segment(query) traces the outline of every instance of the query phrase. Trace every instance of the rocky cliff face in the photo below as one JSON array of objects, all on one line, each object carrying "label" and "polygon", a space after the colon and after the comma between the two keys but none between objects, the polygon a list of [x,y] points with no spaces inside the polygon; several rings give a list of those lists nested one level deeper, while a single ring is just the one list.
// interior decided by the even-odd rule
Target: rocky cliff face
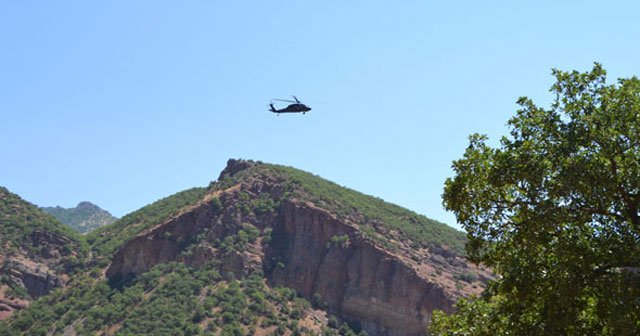
[{"label": "rocky cliff face", "polygon": [[54,218],[42,212],[38,208],[5,189],[0,187],[0,320],[6,318],[11,315],[14,310],[25,308],[30,300],[45,295],[55,288],[64,286],[68,281],[71,270],[79,265],[79,244],[69,233],[62,223],[57,222]]},{"label": "rocky cliff face", "polygon": [[195,242],[195,237],[208,227],[220,230],[217,224],[219,217],[218,210],[209,203],[203,202],[195,206],[189,208],[179,215],[166,222],[155,226],[141,233],[128,242],[120,249],[115,254],[112,262],[106,272],[107,277],[111,278],[118,277],[126,278],[146,271],[157,264],[161,263],[181,260],[181,253],[189,246]]},{"label": "rocky cliff face", "polygon": [[50,269],[46,263],[35,262],[23,257],[13,257],[3,261],[2,268],[2,273],[6,276],[10,278],[13,283],[25,289],[28,295],[33,298],[37,298],[46,294],[54,288],[63,286],[65,283],[65,277]]},{"label": "rocky cliff face", "polygon": [[[235,176],[252,167],[245,162],[231,162],[221,175],[227,182],[221,183],[198,203],[184,209],[180,214],[137,235],[118,250],[106,272],[107,277],[113,280],[134,276],[149,269],[158,263],[180,261],[196,266],[214,259],[222,261],[222,271],[237,276],[245,275],[255,268],[261,268],[271,285],[291,287],[309,300],[319,304],[359,329],[364,329],[371,335],[423,335],[434,308],[452,312],[452,305],[459,296],[481,292],[483,285],[481,279],[489,277],[488,272],[466,264],[463,259],[447,252],[446,248],[430,249],[408,252],[400,248],[385,247],[368,238],[360,228],[361,224],[338,216],[318,205],[296,196],[286,181],[277,176],[259,175]],[[228,241],[243,241],[237,237],[252,230],[260,231],[259,238],[239,249],[229,248]],[[478,274],[475,279],[461,282],[455,279],[456,275],[471,271]],[[268,208],[262,204],[274,204]]]},{"label": "rocky cliff face", "polygon": [[[23,246],[12,253],[0,256],[0,274],[3,278],[0,288],[0,301],[4,303],[0,305],[0,319],[8,317],[16,309],[22,309],[28,304],[29,300],[48,294],[52,289],[64,286],[70,277],[65,273],[72,267],[67,260],[69,252],[65,252],[65,246],[71,244],[71,239],[55,233],[44,231],[34,231],[30,236],[30,248]],[[38,253],[28,252],[36,248]]]},{"label": "rocky cliff face", "polygon": [[[311,204],[302,204],[288,201],[283,204],[281,221],[274,227],[274,246],[267,255],[267,260],[277,260],[284,266],[271,268],[270,277],[274,284],[287,286],[295,289],[308,298],[324,300],[332,311],[354,324],[358,324],[371,335],[422,335],[434,309],[451,311],[454,297],[440,286],[420,276],[412,267],[383,249],[365,240],[354,227],[338,220],[329,213]],[[341,240],[334,237],[349,237]]]}]

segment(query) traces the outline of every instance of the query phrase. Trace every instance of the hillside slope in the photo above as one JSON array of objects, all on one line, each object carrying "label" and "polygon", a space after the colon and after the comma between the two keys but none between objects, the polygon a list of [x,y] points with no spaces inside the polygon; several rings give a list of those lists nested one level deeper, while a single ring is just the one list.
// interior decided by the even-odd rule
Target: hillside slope
[{"label": "hillside slope", "polygon": [[449,311],[457,298],[481,292],[491,273],[466,262],[463,256],[464,235],[447,226],[376,198],[370,197],[293,168],[248,161],[230,160],[218,179],[207,188],[194,188],[160,200],[88,235],[94,258],[86,273],[74,277],[67,288],[44,297],[8,321],[7,328],[15,333],[141,334],[176,335],[204,334],[227,335],[305,334],[352,335],[359,331],[371,335],[423,335],[434,308]]},{"label": "hillside slope", "polygon": [[108,212],[89,202],[80,202],[75,208],[64,208],[59,206],[53,207],[42,207],[41,210],[52,215],[61,222],[69,226],[73,229],[81,233],[86,233],[95,229],[115,222],[117,218],[113,216]]},{"label": "hillside slope", "polygon": [[6,318],[16,309],[24,308],[30,300],[45,295],[55,288],[64,286],[68,281],[72,273],[81,266],[88,252],[87,246],[77,234],[51,216],[43,212],[36,206],[23,200],[17,195],[10,192],[5,187],[0,187],[0,319]]},{"label": "hillside slope", "polygon": [[143,231],[175,215],[184,208],[195,203],[205,195],[207,188],[192,188],[187,190],[179,192],[164,198],[126,215],[112,224],[97,229],[88,233],[86,237],[94,253],[94,257],[105,266],[110,260],[115,251],[124,243]]},{"label": "hillside slope", "polygon": [[[115,255],[106,273],[110,279],[125,279],[144,272],[161,263],[179,261],[195,266],[209,259],[223,260],[223,267],[238,276],[245,276],[256,269],[262,269],[269,283],[274,286],[285,286],[295,290],[308,300],[319,298],[326,302],[330,312],[374,335],[421,335],[434,309],[451,311],[453,302],[460,296],[481,292],[482,281],[491,278],[487,272],[465,262],[462,256],[463,235],[447,226],[380,200],[339,186],[316,176],[291,168],[252,162],[231,160],[219,179],[199,202],[183,210],[179,215],[144,231],[126,243]],[[232,243],[253,230],[262,238],[248,248],[234,249]]]}]

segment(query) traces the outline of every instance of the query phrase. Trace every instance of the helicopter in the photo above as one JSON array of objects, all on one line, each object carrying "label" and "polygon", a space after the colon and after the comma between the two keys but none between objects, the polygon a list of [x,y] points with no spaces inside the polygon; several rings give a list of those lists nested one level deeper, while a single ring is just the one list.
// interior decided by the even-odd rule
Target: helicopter
[{"label": "helicopter", "polygon": [[[274,99],[269,103],[270,107],[269,111],[277,114],[284,113],[300,113],[305,114],[312,109],[311,108],[300,102],[295,95],[293,95],[294,101],[290,100]],[[273,101],[279,101],[293,103],[284,108],[280,109],[276,109],[273,104]]]}]

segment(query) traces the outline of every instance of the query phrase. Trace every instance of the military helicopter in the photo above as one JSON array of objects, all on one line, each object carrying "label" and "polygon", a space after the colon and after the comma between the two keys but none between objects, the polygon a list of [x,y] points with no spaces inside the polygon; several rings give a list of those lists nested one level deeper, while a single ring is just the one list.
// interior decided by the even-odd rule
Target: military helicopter
[{"label": "military helicopter", "polygon": [[[311,108],[300,102],[295,95],[293,96],[294,100],[290,100],[274,99],[269,103],[270,107],[269,111],[277,114],[284,113],[300,113],[305,114],[312,109]],[[276,109],[273,104],[273,101],[277,101],[293,103],[284,108],[280,109]]]}]

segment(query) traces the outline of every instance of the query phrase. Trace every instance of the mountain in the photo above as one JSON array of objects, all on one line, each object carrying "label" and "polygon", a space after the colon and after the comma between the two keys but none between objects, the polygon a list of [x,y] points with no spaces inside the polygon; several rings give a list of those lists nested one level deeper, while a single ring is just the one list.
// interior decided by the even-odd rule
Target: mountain
[{"label": "mountain", "polygon": [[205,188],[193,188],[157,201],[85,236],[93,253],[84,271],[74,275],[65,287],[42,298],[6,321],[4,327],[11,334],[45,334],[268,335],[357,335],[424,335],[434,308],[453,312],[453,303],[460,297],[480,293],[493,275],[490,271],[467,262],[464,256],[464,235],[448,226],[379,199],[345,188],[316,176],[293,168],[244,160],[230,160],[218,179]]},{"label": "mountain", "polygon": [[53,207],[42,207],[41,209],[45,212],[52,215],[61,222],[69,226],[80,233],[86,233],[95,229],[115,222],[117,218],[113,216],[108,212],[89,202],[81,202],[74,208],[63,208],[59,206]]},{"label": "mountain", "polygon": [[17,195],[10,192],[5,187],[0,187],[0,320],[10,316],[14,310],[24,308],[31,300],[45,295],[55,288],[64,287],[69,280],[71,275],[80,267],[88,252],[87,246],[77,234],[51,216],[45,213],[34,205],[23,200]]}]

